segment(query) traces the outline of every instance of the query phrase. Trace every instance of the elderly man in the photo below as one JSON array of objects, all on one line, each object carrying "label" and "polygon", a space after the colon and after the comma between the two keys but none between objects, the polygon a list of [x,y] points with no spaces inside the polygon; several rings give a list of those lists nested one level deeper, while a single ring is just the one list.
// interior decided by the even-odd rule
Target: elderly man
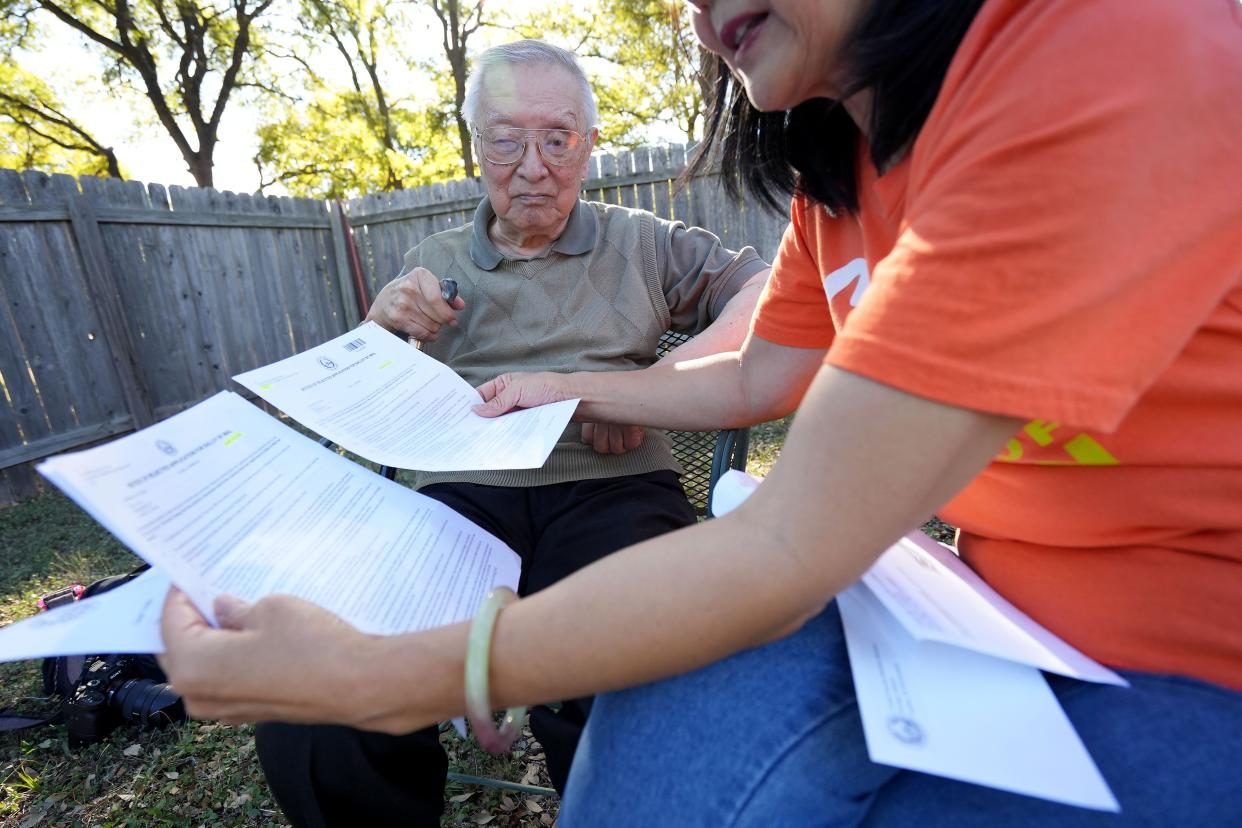
[{"label": "elderly man", "polygon": [[[433,235],[406,254],[404,274],[380,291],[368,318],[419,341],[422,348],[476,385],[507,371],[633,370],[653,363],[660,335],[669,328],[702,333],[667,358],[679,360],[738,348],[768,269],[752,250],[728,252],[711,233],[662,220],[645,212],[583,201],[579,196],[597,134],[595,104],[586,78],[572,53],[537,41],[524,41],[490,49],[477,59],[464,104],[487,193],[470,225]],[[666,436],[636,428],[571,424],[544,466],[536,470],[418,474],[414,485],[508,542],[523,558],[519,594],[532,593],[621,548],[694,522]],[[258,753],[277,799],[294,825],[435,825],[442,811],[446,760],[435,729],[396,737],[338,727],[267,724],[258,728]],[[553,783],[562,788],[591,700],[567,701],[557,714],[544,707],[532,711],[531,728],[544,747]],[[446,302],[439,281],[455,279],[461,295]]]}]

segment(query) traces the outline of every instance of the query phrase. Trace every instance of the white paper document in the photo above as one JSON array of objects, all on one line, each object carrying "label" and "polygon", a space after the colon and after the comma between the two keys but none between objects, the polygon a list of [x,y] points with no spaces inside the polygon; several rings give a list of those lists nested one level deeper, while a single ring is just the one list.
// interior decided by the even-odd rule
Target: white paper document
[{"label": "white paper document", "polygon": [[85,600],[76,601],[0,628],[0,661],[31,659],[54,655],[94,655],[108,653],[150,653],[163,651],[160,624],[162,606],[171,581],[161,571],[152,568],[128,583]]},{"label": "white paper document", "polygon": [[571,418],[579,400],[565,401],[510,413],[498,418],[482,418],[470,409],[483,401],[474,389],[446,366],[370,321],[344,335],[276,363],[235,376],[235,380],[304,425],[351,452],[384,466],[430,471],[490,470],[536,468],[544,463]]},{"label": "white paper document", "polygon": [[1095,662],[1029,618],[991,588],[951,552],[916,531],[889,548],[863,576],[863,582],[915,639],[950,644],[1086,681],[1125,686],[1129,683],[1111,670]]},{"label": "white paper document", "polygon": [[1097,810],[1118,811],[1118,804],[1048,685],[1037,669],[958,647],[914,639],[864,585],[855,585],[837,596],[869,755],[873,761]]},{"label": "white paper document", "polygon": [[519,557],[499,540],[441,504],[378,475],[303,436],[233,393],[223,392],[172,418],[97,448],[49,459],[38,469],[136,553],[168,575],[210,619],[212,599],[226,592],[251,602],[271,593],[288,593],[324,606],[367,633],[390,634],[429,628],[472,617],[486,592],[496,585],[517,586]]},{"label": "white paper document", "polygon": [[[855,585],[837,596],[868,750],[873,761],[1094,809],[1118,811],[1118,804],[1039,670],[1122,687],[1126,681],[1053,635],[1002,598],[950,552],[916,531],[888,549]],[[734,508],[759,486],[760,479],[732,470],[721,477],[712,497],[717,515]]]}]

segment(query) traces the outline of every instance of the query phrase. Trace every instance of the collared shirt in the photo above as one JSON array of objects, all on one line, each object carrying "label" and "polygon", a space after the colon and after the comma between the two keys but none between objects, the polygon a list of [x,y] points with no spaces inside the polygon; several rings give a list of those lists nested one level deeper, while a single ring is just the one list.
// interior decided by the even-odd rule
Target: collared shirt
[{"label": "collared shirt", "polygon": [[[560,235],[547,251],[533,258],[509,257],[498,251],[486,233],[495,213],[486,198],[477,207],[472,224],[428,236],[405,256],[405,271],[421,265],[440,278],[455,278],[465,304],[455,327],[442,329],[437,339],[422,344],[424,352],[445,363],[474,386],[510,371],[610,371],[638,369],[654,363],[661,334],[670,328],[696,334],[713,321],[746,281],[767,266],[750,247],[738,252],[727,250],[711,232],[658,218],[645,211],[579,200]],[[468,482],[485,485],[528,486],[638,474],[664,469],[680,471],[663,433],[651,430],[641,446],[622,455],[601,455],[580,441],[581,425],[571,423],[542,469],[417,474],[416,487],[442,482]]]},{"label": "collared shirt", "polygon": [[[598,220],[582,199],[576,202],[563,231],[546,251],[539,255],[530,258],[540,258],[553,251],[567,255],[580,255],[591,251],[595,246],[598,236]],[[470,257],[476,265],[484,270],[493,271],[507,257],[497,249],[488,234],[488,228],[496,215],[488,198],[483,198],[476,209],[472,225],[473,229],[470,245]]]}]

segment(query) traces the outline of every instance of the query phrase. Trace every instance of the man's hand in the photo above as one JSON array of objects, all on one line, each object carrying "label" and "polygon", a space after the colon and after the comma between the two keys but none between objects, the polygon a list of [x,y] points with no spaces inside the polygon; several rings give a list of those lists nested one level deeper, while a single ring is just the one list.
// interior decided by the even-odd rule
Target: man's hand
[{"label": "man's hand", "polygon": [[600,454],[622,454],[638,447],[644,440],[645,430],[638,426],[598,423],[584,423],[582,426],[581,439],[583,443],[590,445]]},{"label": "man's hand", "polygon": [[435,341],[442,326],[457,326],[457,313],[467,306],[461,297],[455,297],[451,303],[444,300],[438,278],[426,268],[417,267],[390,282],[380,291],[367,315],[367,321],[373,321],[392,332],[401,332],[421,341]]},{"label": "man's hand", "polygon": [[330,722],[350,724],[365,704],[359,704],[361,689],[354,683],[366,673],[356,667],[372,640],[327,610],[291,596],[270,596],[252,605],[227,596],[216,600],[214,607],[221,629],[213,629],[183,593],[173,587],[166,598],[161,625],[166,651],[157,657],[175,690],[182,695],[191,716],[233,723],[274,720],[296,722]]},{"label": "man's hand", "polygon": [[534,373],[505,373],[476,388],[485,403],[473,407],[474,412],[485,417],[495,417],[517,409],[530,408],[574,398],[567,387],[566,375],[550,372]]}]

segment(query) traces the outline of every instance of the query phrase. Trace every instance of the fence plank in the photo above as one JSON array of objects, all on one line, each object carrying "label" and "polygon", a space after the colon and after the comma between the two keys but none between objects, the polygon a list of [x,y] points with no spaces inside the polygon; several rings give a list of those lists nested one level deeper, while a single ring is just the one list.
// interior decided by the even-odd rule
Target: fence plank
[{"label": "fence plank", "polygon": [[[2,225],[0,229],[0,270],[4,277],[0,282],[0,323],[0,352],[5,360],[0,366],[0,380],[4,392],[0,399],[5,404],[6,416],[0,418],[0,440],[6,446],[20,446],[53,430],[39,395],[31,361],[46,335],[34,310],[39,306],[30,288],[38,282],[33,272],[50,266],[38,225]],[[22,178],[12,171],[0,170],[0,203],[17,208],[30,208],[31,204]]]},{"label": "fence plank", "polygon": [[[679,187],[673,186],[672,217],[688,224],[693,224],[691,213],[692,207],[690,196],[690,185]],[[670,145],[669,152],[670,167],[677,171],[676,175],[679,176],[686,164],[686,152],[685,145]]]},{"label": "fence plank", "polygon": [[597,182],[600,177],[600,168],[599,155],[594,155],[589,159],[587,177],[584,183],[584,191],[586,200],[599,202],[602,201],[602,193],[600,189],[597,185]]},{"label": "fence plank", "polygon": [[646,147],[638,147],[633,152],[634,174],[641,179],[635,186],[638,207],[653,213],[655,212],[655,181],[649,180],[653,175],[653,162],[652,151]]},{"label": "fence plank", "polygon": [[[361,315],[356,287],[353,281],[345,226],[344,203],[338,199],[331,203],[330,212],[332,247],[332,254],[338,278],[342,315],[346,325],[350,327],[358,325],[361,321]],[[363,300],[368,300],[364,295]]]},{"label": "fence plank", "polygon": [[67,176],[56,176],[56,183],[68,202],[71,224],[80,254],[88,291],[97,313],[105,340],[108,344],[113,367],[128,409],[136,428],[141,428],[154,422],[154,411],[149,391],[142,376],[137,354],[130,333],[131,327],[94,213],[93,205],[88,197],[79,194],[76,182]]},{"label": "fence plank", "polygon": [[[652,185],[654,200],[651,212],[662,218],[669,219],[673,217],[671,202],[671,182],[666,179]],[[653,173],[659,173],[665,176],[669,176],[670,170],[670,159],[668,146],[653,148],[651,158]]]},{"label": "fence plank", "polygon": [[620,204],[620,194],[613,184],[617,173],[617,160],[615,155],[609,154],[600,157],[600,171],[601,201],[612,204]]},{"label": "fence plank", "polygon": [[614,185],[617,189],[620,204],[626,207],[633,208],[637,206],[635,187],[631,182],[633,178],[634,170],[633,164],[634,158],[632,153],[617,153],[616,157],[617,169],[616,173],[618,180]]}]

